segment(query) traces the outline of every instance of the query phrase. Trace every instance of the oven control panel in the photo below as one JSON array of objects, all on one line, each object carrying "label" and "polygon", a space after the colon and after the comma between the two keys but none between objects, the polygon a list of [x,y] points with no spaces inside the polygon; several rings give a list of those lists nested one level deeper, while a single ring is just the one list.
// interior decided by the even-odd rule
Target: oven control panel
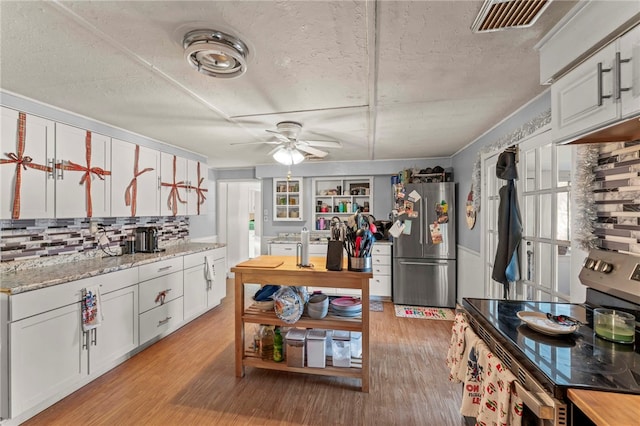
[{"label": "oven control panel", "polygon": [[593,249],[588,255],[579,274],[579,280],[584,285],[632,302],[640,304],[640,257],[624,253],[598,249]]},{"label": "oven control panel", "polygon": [[598,272],[609,273],[613,271],[613,264],[605,261],[601,259],[594,259],[588,256],[585,261],[583,266],[588,269]]}]

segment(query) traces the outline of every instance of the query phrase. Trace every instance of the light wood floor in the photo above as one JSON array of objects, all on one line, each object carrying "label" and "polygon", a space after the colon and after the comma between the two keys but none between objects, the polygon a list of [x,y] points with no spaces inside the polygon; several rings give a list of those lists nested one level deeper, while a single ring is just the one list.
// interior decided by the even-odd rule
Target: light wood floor
[{"label": "light wood floor", "polygon": [[359,379],[335,378],[247,368],[245,378],[237,379],[234,372],[233,315],[233,291],[229,280],[227,297],[221,305],[29,420],[26,425],[328,425],[464,425],[460,415],[461,385],[449,383],[444,359],[447,352],[451,321],[396,318],[391,303],[384,303],[384,312],[371,312],[371,377],[370,394],[359,392]]}]

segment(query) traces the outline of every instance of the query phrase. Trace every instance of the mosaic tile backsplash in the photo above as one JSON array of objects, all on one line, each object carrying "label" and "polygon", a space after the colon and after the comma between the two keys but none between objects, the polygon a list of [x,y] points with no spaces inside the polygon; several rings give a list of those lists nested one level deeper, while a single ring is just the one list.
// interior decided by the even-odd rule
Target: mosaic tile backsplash
[{"label": "mosaic tile backsplash", "polygon": [[599,146],[599,152],[598,165],[594,168],[595,180],[594,198],[597,210],[597,221],[594,234],[598,237],[598,247],[605,249],[640,254],[640,139],[632,142],[603,144]]},{"label": "mosaic tile backsplash", "polygon": [[[24,220],[0,220],[0,272],[15,268],[18,261],[22,263],[29,260],[42,262],[55,256],[65,255],[64,262],[82,258],[101,257],[107,255],[99,248],[98,239],[103,235],[108,236],[109,242],[103,246],[106,252],[116,254],[121,252],[121,247],[128,236],[133,235],[136,227],[149,225],[159,227],[158,238],[160,248],[189,238],[189,217],[177,217],[94,218],[90,220],[101,224],[100,230],[95,235],[91,235],[89,219],[46,219]],[[63,259],[56,260],[59,264]]]}]

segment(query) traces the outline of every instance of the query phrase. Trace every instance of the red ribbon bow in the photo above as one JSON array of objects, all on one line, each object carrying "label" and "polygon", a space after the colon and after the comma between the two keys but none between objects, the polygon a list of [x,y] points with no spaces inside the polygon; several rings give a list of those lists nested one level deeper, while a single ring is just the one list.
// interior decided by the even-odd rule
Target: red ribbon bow
[{"label": "red ribbon bow", "polygon": [[144,173],[155,170],[152,168],[146,168],[139,172],[139,153],[140,149],[139,145],[136,145],[135,155],[134,172],[134,176],[125,190],[125,206],[131,206],[131,215],[133,218],[136,214],[137,204],[137,178]]},{"label": "red ribbon bow", "polygon": [[201,188],[201,185],[204,180],[204,177],[201,177],[200,166],[200,162],[198,162],[197,170],[197,174],[198,182],[197,187],[190,187],[193,189],[197,192],[198,199],[197,202],[197,214],[200,215],[200,205],[204,203],[206,199],[205,192],[208,192],[208,189],[204,188]]},{"label": "red ribbon bow", "polygon": [[180,181],[176,182],[176,164],[177,158],[174,154],[173,161],[173,182],[171,183],[161,182],[161,186],[165,186],[171,188],[168,198],[167,204],[168,208],[172,211],[173,216],[177,216],[178,206],[178,202],[186,204],[186,201],[182,200],[179,193],[178,188],[182,188],[187,189],[189,188],[184,181]]},{"label": "red ribbon bow", "polygon": [[32,158],[28,156],[24,156],[25,142],[26,114],[20,111],[19,116],[17,149],[17,153],[4,153],[9,159],[0,159],[0,164],[16,164],[16,177],[15,181],[12,214],[12,219],[19,219],[20,215],[21,186],[22,170],[27,170],[27,168],[35,169],[47,172],[52,172],[52,168],[44,165],[34,164]]},{"label": "red ribbon bow", "polygon": [[91,132],[87,130],[85,139],[86,161],[86,167],[69,161],[65,164],[61,166],[60,164],[56,165],[56,169],[62,167],[63,170],[76,171],[80,171],[84,173],[79,183],[85,185],[85,189],[87,202],[87,217],[92,217],[91,177],[91,174],[96,175],[99,179],[104,180],[104,175],[111,175],[111,172],[98,167],[91,167]]}]

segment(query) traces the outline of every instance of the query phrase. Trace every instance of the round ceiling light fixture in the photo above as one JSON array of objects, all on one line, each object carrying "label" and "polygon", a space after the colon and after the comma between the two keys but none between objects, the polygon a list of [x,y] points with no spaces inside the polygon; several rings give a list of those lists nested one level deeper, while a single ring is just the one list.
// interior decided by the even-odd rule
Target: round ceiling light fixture
[{"label": "round ceiling light fixture", "polygon": [[208,76],[220,78],[234,78],[243,74],[247,70],[246,60],[249,52],[247,46],[239,39],[230,35],[217,30],[203,29],[189,31],[183,38],[183,46],[185,50],[185,58],[191,67],[203,74]]}]

